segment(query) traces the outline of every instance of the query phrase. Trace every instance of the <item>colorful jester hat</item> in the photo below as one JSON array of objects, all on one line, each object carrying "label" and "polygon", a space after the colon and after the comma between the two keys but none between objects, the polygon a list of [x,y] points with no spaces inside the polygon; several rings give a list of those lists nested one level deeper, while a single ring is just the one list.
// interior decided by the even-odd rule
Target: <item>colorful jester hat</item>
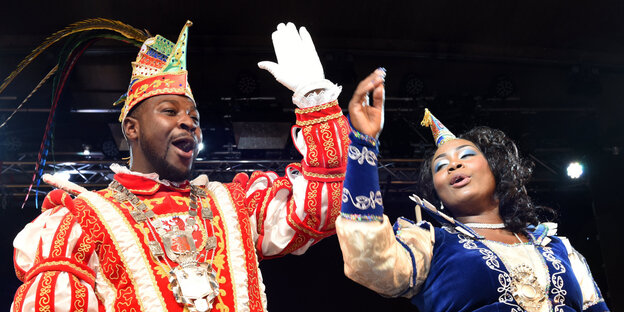
[{"label": "colorful jester hat", "polygon": [[136,61],[132,63],[132,76],[128,90],[114,105],[124,103],[119,120],[120,122],[124,120],[133,107],[143,100],[153,96],[166,94],[185,95],[195,102],[188,81],[188,72],[186,66],[187,43],[188,35],[188,28],[193,24],[188,20],[182,30],[176,43],[174,43],[159,35],[146,39],[141,48],[137,56]]},{"label": "colorful jester hat", "polygon": [[446,142],[451,140],[456,139],[456,136],[452,133],[432,114],[430,112],[426,107],[425,110],[425,114],[423,119],[420,125],[427,127],[428,125],[431,129],[435,142],[438,147]]}]

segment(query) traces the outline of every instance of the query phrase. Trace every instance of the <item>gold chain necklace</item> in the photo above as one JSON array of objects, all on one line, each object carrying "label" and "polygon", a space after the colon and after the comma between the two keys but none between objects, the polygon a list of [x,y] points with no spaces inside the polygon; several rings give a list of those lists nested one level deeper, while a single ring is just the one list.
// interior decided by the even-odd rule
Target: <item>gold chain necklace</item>
[{"label": "gold chain necklace", "polygon": [[[165,231],[161,220],[155,219],[156,216],[153,211],[148,209],[147,205],[118,181],[114,180],[108,185],[115,193],[114,198],[120,202],[129,202],[134,209],[129,213],[137,223],[146,223],[154,239],[148,241],[148,246],[152,255],[156,258],[162,257],[171,268],[167,258],[179,264],[169,272],[169,280],[176,301],[184,305],[192,312],[198,311],[203,312],[211,309],[214,299],[219,295],[219,287],[216,274],[210,263],[197,261],[199,253],[192,236],[198,209],[201,213],[205,229],[207,220],[211,225],[213,234],[214,229],[211,221],[213,217],[212,211],[208,208],[202,206],[201,198],[208,196],[204,190],[194,185],[190,185],[189,217],[184,220],[185,230],[180,230],[175,224],[170,232]],[[204,260],[206,260],[208,251],[216,247],[216,240],[215,236],[209,236],[206,242]],[[154,235],[160,235],[162,242],[162,247]]]}]

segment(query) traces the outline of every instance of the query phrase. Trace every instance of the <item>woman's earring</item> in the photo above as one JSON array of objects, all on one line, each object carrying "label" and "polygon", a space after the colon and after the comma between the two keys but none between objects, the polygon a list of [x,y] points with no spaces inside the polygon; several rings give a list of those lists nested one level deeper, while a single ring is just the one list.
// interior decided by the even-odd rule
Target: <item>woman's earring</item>
[{"label": "woman's earring", "polygon": [[440,210],[444,210],[444,206],[442,202],[440,202]]}]

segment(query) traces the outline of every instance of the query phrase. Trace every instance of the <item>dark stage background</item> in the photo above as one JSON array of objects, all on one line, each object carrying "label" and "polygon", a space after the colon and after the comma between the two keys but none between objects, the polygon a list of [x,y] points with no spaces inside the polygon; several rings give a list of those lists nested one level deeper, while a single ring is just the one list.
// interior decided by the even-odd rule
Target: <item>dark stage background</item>
[{"label": "dark stage background", "polygon": [[[408,198],[425,149],[431,147],[430,130],[418,126],[425,106],[457,134],[479,124],[504,130],[517,142],[524,156],[535,162],[535,176],[528,189],[538,203],[558,209],[559,234],[570,238],[573,245],[584,254],[612,311],[623,310],[622,269],[617,260],[621,255],[622,190],[624,134],[621,125],[624,115],[624,3],[617,1],[586,2],[554,1],[385,1],[298,2],[254,1],[209,2],[205,1],[66,1],[11,1],[0,6],[0,78],[6,77],[24,57],[48,35],[75,21],[96,17],[112,18],[175,40],[186,19],[192,20],[189,43],[190,84],[200,108],[205,147],[196,172],[209,174],[211,180],[228,181],[237,170],[282,170],[285,164],[300,158],[283,135],[294,121],[291,93],[255,65],[260,60],[274,60],[270,36],[278,22],[292,21],[310,30],[328,78],[344,87],[339,103],[345,108],[357,82],[379,65],[388,69],[386,126],[382,136],[380,173],[386,211],[392,220],[402,215],[413,219],[413,210]],[[118,42],[100,41],[91,46],[78,61],[67,83],[56,113],[52,144],[45,171],[74,169],[72,180],[96,189],[105,186],[110,176],[105,165],[128,155],[118,143],[117,112],[109,106],[127,87],[130,70],[138,49]],[[385,299],[343,277],[342,258],[335,236],[316,245],[303,256],[292,256],[261,262],[270,311],[415,310],[406,299]],[[0,287],[0,307],[8,307],[19,284],[12,267],[12,240],[19,230],[38,214],[33,197],[20,209],[33,172],[50,107],[51,83],[46,83],[0,132],[0,272],[5,281]],[[0,122],[4,121],[56,62],[62,44],[44,53],[0,95]],[[580,180],[570,180],[565,173],[569,160],[583,161],[586,172]]]}]

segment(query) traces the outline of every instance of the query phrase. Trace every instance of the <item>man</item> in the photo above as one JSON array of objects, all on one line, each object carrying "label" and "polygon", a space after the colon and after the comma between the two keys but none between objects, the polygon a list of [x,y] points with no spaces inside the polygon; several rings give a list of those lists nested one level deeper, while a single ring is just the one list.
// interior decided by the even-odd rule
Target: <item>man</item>
[{"label": "man", "polygon": [[[186,50],[189,21],[175,44],[160,36],[146,39],[133,65],[133,73],[120,118],[122,128],[131,148],[130,167],[112,165],[115,176],[108,188],[93,193],[69,182],[46,177],[46,181],[62,189],[50,192],[42,205],[42,214],[22,230],[15,239],[14,263],[18,277],[24,282],[15,295],[11,311],[266,311],[266,298],[257,259],[304,253],[308,247],[334,232],[334,222],[340,211],[342,184],[345,168],[349,126],[336,101],[341,89],[324,78],[323,71],[311,39],[304,27],[298,32],[293,24],[280,24],[272,36],[279,63],[261,62],[259,66],[270,71],[281,83],[294,91],[293,101],[300,107],[296,109],[297,125],[292,128],[295,144],[304,157],[303,162],[289,165],[283,178],[272,172],[254,172],[251,177],[239,173],[231,183],[211,182],[203,175],[189,182],[189,175],[201,141],[200,117],[187,79]],[[67,193],[80,194],[73,200]]]}]

